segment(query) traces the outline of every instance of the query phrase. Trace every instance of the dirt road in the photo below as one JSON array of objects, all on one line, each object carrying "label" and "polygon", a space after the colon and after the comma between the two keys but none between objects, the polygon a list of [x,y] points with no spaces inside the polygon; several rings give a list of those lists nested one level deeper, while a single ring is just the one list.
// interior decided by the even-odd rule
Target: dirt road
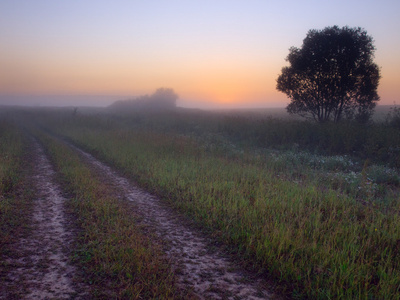
[{"label": "dirt road", "polygon": [[[5,259],[4,264],[9,271],[0,292],[0,299],[84,299],[89,298],[88,288],[80,283],[76,268],[69,262],[74,238],[73,227],[64,206],[66,199],[62,196],[61,188],[56,181],[56,174],[53,168],[40,145],[33,141],[33,159],[37,162],[31,177],[37,192],[35,200],[30,236],[21,239],[10,248],[15,250]],[[131,202],[138,215],[142,217],[142,222],[165,246],[165,251],[170,260],[176,274],[179,286],[185,290],[190,290],[198,299],[270,299],[273,295],[268,290],[267,283],[250,275],[212,245],[212,241],[191,226],[180,216],[156,197],[139,188],[112,169],[89,154],[71,145],[100,174],[102,178],[113,185],[119,196]]]},{"label": "dirt road", "polygon": [[133,202],[138,210],[138,215],[143,216],[143,222],[161,239],[167,242],[167,247],[166,251],[173,265],[181,287],[191,289],[195,295],[201,299],[267,299],[273,297],[266,287],[266,283],[261,280],[249,279],[249,274],[239,268],[235,263],[231,261],[218,250],[210,251],[210,241],[199,232],[184,224],[179,216],[170,209],[161,203],[159,199],[134,185],[127,179],[121,176],[115,171],[86,152],[74,147],[78,151],[84,156],[87,161],[91,164],[106,178],[107,182],[112,182],[121,193],[124,198]]}]

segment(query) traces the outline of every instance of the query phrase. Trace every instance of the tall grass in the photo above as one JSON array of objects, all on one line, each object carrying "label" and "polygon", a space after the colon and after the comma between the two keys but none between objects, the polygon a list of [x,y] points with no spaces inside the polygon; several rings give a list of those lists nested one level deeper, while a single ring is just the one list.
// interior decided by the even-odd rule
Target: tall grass
[{"label": "tall grass", "polygon": [[228,117],[223,124],[223,131],[233,139],[237,141],[247,141],[252,144],[262,147],[275,147],[279,149],[289,148],[294,145],[298,145],[301,149],[321,153],[327,155],[349,155],[358,157],[376,162],[390,164],[395,167],[400,167],[400,131],[389,123],[378,123],[367,125],[358,124],[353,122],[344,122],[337,124],[332,123],[318,124],[295,120],[291,121],[274,119],[253,120],[248,118],[238,118]]},{"label": "tall grass", "polygon": [[19,167],[22,155],[23,149],[23,145],[22,138],[21,134],[15,126],[9,123],[4,122],[0,122],[0,190],[0,195],[4,195],[13,191],[19,179]]},{"label": "tall grass", "polygon": [[[259,155],[244,151],[228,151],[226,146],[209,147],[198,143],[198,139],[170,131],[136,127],[122,126],[116,121],[82,117],[77,120],[66,120],[55,123],[48,127],[117,167],[148,189],[160,195],[183,212],[191,216],[216,238],[228,245],[229,249],[264,274],[284,284],[295,297],[330,298],[372,298],[387,299],[399,297],[400,279],[400,205],[398,194],[393,194],[388,209],[384,210],[374,204],[368,205],[368,193],[358,195],[363,199],[356,199],[352,193],[343,193],[329,185],[317,185],[312,181],[299,182],[290,176],[285,176],[285,167],[281,173]],[[361,174],[360,184],[369,185],[365,172]],[[336,160],[330,168],[335,169]]]},{"label": "tall grass", "polygon": [[173,274],[159,246],[150,239],[148,234],[138,225],[134,210],[125,202],[118,199],[114,189],[85,164],[81,157],[67,146],[59,141],[42,133],[36,133],[46,148],[61,175],[66,189],[75,197],[67,203],[77,221],[77,225],[80,229],[75,257],[85,273],[86,282],[93,285],[92,296],[96,298],[119,299],[161,299],[174,298],[178,299],[182,297],[175,286]]},{"label": "tall grass", "polygon": [[7,247],[15,238],[20,230],[26,226],[26,219],[29,214],[29,185],[23,171],[23,167],[27,167],[24,163],[24,157],[26,154],[26,139],[18,128],[10,122],[0,121],[0,242],[0,255],[7,251]]},{"label": "tall grass", "polygon": [[260,148],[289,149],[297,145],[300,149],[315,153],[327,155],[343,155],[356,156],[364,160],[368,159],[374,163],[389,164],[393,167],[400,168],[400,132],[396,123],[398,112],[395,107],[390,114],[386,116],[386,121],[371,123],[367,125],[349,122],[317,124],[296,119],[282,118],[273,118],[271,115],[251,112],[244,113],[236,112],[210,112],[177,110],[166,113],[132,113],[121,115],[114,115],[106,112],[84,115],[73,115],[72,110],[69,112],[61,109],[48,111],[39,110],[35,113],[39,121],[50,113],[59,120],[67,123],[72,122],[85,128],[100,127],[105,130],[113,128],[129,128],[133,130],[139,128],[145,128],[160,133],[182,135],[208,142],[222,139],[236,146],[248,148]]}]

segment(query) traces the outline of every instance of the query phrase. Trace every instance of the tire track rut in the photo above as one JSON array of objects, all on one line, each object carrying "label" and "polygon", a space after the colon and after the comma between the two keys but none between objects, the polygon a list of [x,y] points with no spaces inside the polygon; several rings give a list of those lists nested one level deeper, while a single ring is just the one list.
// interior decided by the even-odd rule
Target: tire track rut
[{"label": "tire track rut", "polygon": [[111,168],[98,160],[88,153],[70,144],[70,146],[80,153],[87,161],[91,165],[122,193],[122,197],[134,203],[139,215],[143,218],[142,222],[151,228],[159,238],[167,243],[167,248],[166,252],[173,265],[179,286],[185,289],[189,289],[200,299],[262,299],[277,298],[268,289],[267,283],[261,279],[249,279],[246,272],[217,250],[210,251],[210,241],[200,233],[182,224],[180,217],[169,208],[162,204],[158,198],[130,183],[128,179],[121,176]]}]

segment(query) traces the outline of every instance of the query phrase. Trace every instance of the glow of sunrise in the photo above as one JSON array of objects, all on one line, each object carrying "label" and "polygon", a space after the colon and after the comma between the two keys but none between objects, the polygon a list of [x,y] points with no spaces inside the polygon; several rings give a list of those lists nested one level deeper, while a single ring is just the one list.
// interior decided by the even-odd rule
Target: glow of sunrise
[{"label": "glow of sunrise", "polygon": [[[384,0],[380,1],[342,0],[333,2],[319,1],[182,1],[119,1],[115,2],[91,1],[48,1],[42,0],[21,3],[9,0],[5,0],[0,3],[0,103],[10,95],[21,95],[28,99],[30,95],[54,95],[54,105],[69,105],[57,100],[57,95],[97,95],[110,96],[110,104],[115,99],[150,93],[160,87],[171,87],[180,95],[181,104],[193,102],[215,103],[223,105],[285,106],[289,100],[282,94],[276,91],[276,81],[291,46],[300,47],[309,29],[320,29],[331,25],[362,27],[375,39],[376,51],[375,61],[381,68],[382,77],[379,88],[380,104],[399,103],[400,85],[400,60],[397,52],[400,47],[400,23],[397,13],[400,9],[400,1]],[[104,105],[93,97],[89,105]]]}]

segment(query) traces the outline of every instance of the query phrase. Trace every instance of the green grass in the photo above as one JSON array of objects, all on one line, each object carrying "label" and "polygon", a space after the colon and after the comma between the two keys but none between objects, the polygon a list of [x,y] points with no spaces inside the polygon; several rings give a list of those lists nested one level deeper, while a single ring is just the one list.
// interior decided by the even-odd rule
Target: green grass
[{"label": "green grass", "polygon": [[22,155],[23,144],[21,135],[17,128],[11,124],[5,122],[1,122],[0,126],[0,191],[1,195],[4,195],[13,191],[19,180],[19,166]]},{"label": "green grass", "polygon": [[8,249],[9,244],[13,242],[21,230],[26,227],[27,216],[29,215],[30,200],[29,195],[29,184],[26,179],[23,169],[25,161],[26,151],[26,138],[16,126],[8,122],[0,121],[0,242],[0,256],[11,249]]},{"label": "green grass", "polygon": [[112,187],[102,180],[93,170],[88,167],[76,153],[67,146],[59,141],[44,134],[36,134],[40,137],[40,141],[44,144],[63,180],[66,188],[74,197],[67,203],[76,220],[76,225],[80,228],[75,258],[85,273],[86,282],[92,285],[92,296],[96,298],[131,299],[156,299],[181,298],[174,284],[174,276],[159,246],[155,244],[137,223],[134,211],[127,203],[117,199]]},{"label": "green grass", "polygon": [[[133,120],[91,116],[74,117],[63,115],[55,117],[40,117],[42,126],[68,138],[85,149],[114,165],[149,190],[159,195],[184,213],[189,215],[248,264],[287,287],[293,297],[312,298],[390,299],[399,297],[400,279],[400,206],[398,188],[398,173],[394,168],[386,174],[386,167],[373,164],[384,159],[383,153],[378,160],[365,161],[365,147],[359,153],[352,166],[353,158],[334,156],[327,157],[308,151],[297,154],[303,145],[295,142],[301,139],[297,135],[302,132],[314,145],[328,143],[331,154],[348,142],[350,152],[353,133],[349,124],[342,124],[338,131],[329,126],[311,127],[307,123],[296,128],[291,122],[271,120],[258,129],[258,121],[228,118],[223,121],[216,120],[214,115],[207,124],[204,118],[177,120],[171,115],[163,128],[162,117],[153,120],[144,116]],[[398,146],[395,133],[394,141],[386,141],[387,135],[378,138],[384,127],[377,127],[369,139],[379,151],[386,148],[377,144]],[[279,152],[277,148],[265,149],[259,146],[268,142],[283,148]],[[393,157],[389,156],[387,162],[393,165]],[[260,143],[263,128],[266,136]],[[319,140],[325,134],[329,137]]]}]

